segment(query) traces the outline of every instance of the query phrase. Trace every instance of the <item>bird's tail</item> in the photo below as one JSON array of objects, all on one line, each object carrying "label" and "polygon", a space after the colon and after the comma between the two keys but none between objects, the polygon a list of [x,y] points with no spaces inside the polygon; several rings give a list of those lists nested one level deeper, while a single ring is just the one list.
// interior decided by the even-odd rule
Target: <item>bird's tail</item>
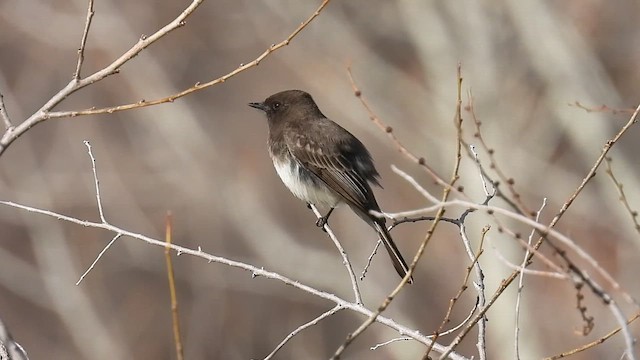
[{"label": "bird's tail", "polygon": [[[394,267],[400,277],[404,278],[407,273],[409,268],[395,244],[385,226],[382,222],[373,220],[372,223],[373,226],[379,235],[390,257]],[[409,277],[408,283],[413,283],[413,278]]]}]

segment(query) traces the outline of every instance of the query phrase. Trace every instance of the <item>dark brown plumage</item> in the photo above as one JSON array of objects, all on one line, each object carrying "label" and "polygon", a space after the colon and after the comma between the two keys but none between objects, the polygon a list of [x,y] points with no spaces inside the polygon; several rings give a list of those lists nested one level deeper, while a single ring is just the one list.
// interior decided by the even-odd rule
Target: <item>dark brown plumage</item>
[{"label": "dark brown plumage", "polygon": [[389,254],[396,270],[402,278],[407,274],[408,267],[386,228],[384,220],[371,215],[370,210],[381,211],[369,183],[380,185],[378,181],[379,176],[369,152],[356,137],[336,123],[324,116],[308,93],[298,90],[287,90],[270,96],[263,102],[248,104],[263,111],[267,114],[269,129],[269,151],[277,172],[284,183],[295,196],[309,203],[330,207],[329,212],[316,223],[321,226],[326,222],[333,209],[340,203],[345,203],[361,218],[376,230]]}]

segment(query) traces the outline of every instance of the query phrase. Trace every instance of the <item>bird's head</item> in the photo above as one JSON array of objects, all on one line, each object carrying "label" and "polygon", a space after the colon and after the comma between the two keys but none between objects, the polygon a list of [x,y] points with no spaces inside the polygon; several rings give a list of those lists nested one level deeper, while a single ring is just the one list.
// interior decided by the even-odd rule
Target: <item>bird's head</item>
[{"label": "bird's head", "polygon": [[270,122],[276,122],[282,119],[286,116],[295,119],[313,118],[311,115],[319,116],[323,116],[310,94],[300,90],[286,90],[270,96],[262,102],[254,102],[247,104],[252,107],[264,111],[267,117]]}]

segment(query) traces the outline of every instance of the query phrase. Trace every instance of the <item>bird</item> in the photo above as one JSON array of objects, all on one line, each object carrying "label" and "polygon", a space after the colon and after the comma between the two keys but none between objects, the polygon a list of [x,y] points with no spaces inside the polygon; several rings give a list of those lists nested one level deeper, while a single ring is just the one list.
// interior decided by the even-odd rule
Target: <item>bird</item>
[{"label": "bird", "polygon": [[[381,211],[370,184],[380,186],[379,174],[374,165],[372,157],[362,142],[347,130],[323,114],[309,93],[301,90],[285,90],[272,95],[261,102],[250,102],[249,106],[263,111],[266,115],[269,129],[268,146],[269,153],[277,173],[282,181],[294,196],[310,204],[329,208],[327,214],[319,218],[315,225],[322,228],[337,205],[345,203],[363,220],[376,231],[387,251],[397,273],[404,278],[409,269],[405,261],[385,225],[386,219],[372,215],[370,211]],[[407,282],[412,283],[414,279],[410,277]]]}]

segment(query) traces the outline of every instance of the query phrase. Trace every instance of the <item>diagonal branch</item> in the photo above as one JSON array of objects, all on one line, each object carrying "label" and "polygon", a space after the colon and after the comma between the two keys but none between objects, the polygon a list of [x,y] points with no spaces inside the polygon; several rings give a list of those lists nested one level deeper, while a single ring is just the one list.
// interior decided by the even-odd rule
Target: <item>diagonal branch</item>
[{"label": "diagonal branch", "polygon": [[265,357],[264,360],[268,360],[272,359],[275,354],[288,342],[295,336],[302,331],[308,328],[317,324],[321,321],[328,317],[333,315],[343,309],[340,305],[336,305],[336,306],[313,319],[306,323],[300,326],[294,330],[283,339],[270,354]]}]

